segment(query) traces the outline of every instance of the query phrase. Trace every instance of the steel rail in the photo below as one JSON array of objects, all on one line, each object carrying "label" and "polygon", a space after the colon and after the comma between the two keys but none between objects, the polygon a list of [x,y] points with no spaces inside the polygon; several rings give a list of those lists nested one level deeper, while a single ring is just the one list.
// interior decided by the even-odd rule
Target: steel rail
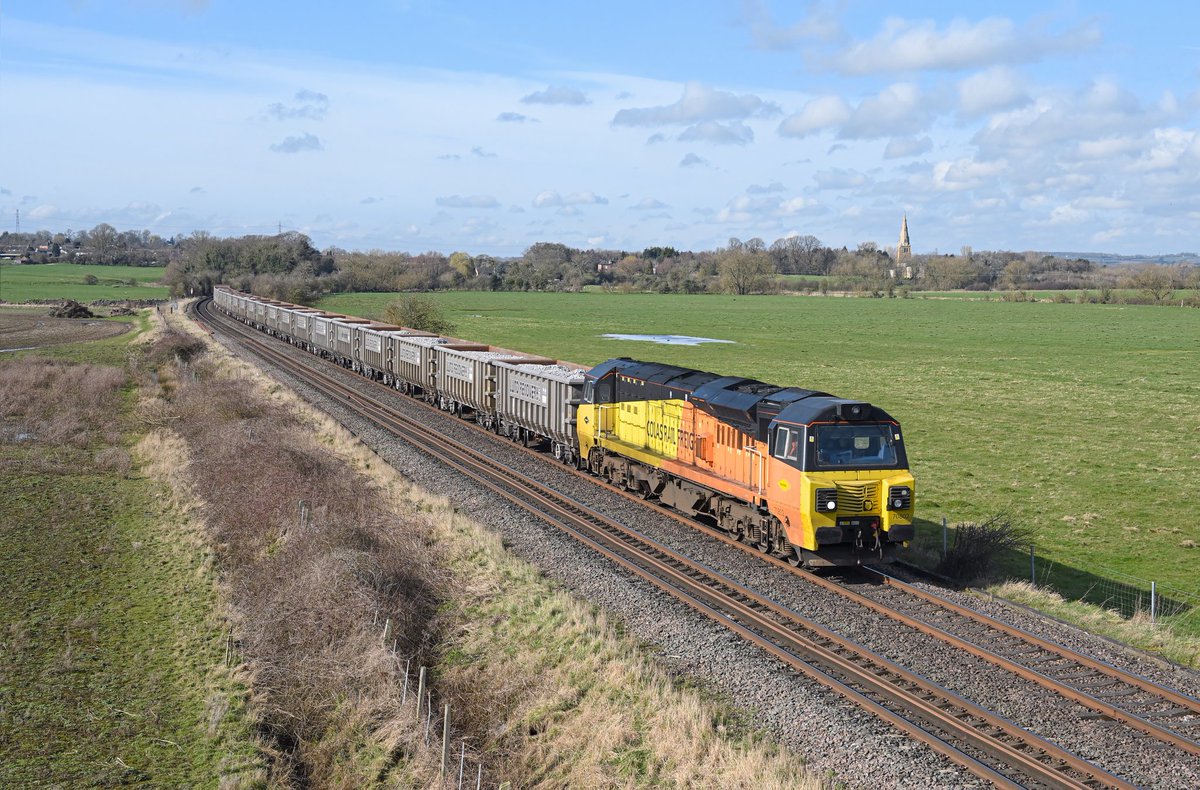
[{"label": "steel rail", "polygon": [[[555,522],[569,521],[571,532],[633,572],[663,588],[807,674],[828,675],[794,654],[797,649],[877,694],[917,711],[953,737],[964,741],[1055,786],[1128,786],[1120,779],[917,676],[693,562],[646,537],[521,476],[484,455],[453,440],[430,433],[424,426],[319,373],[333,391],[326,393],[384,427],[407,436],[415,444],[435,445],[435,453],[464,473],[520,507],[530,509],[531,499],[540,505],[534,512],[558,513]],[[301,365],[262,342],[260,333],[238,330],[259,349],[288,368],[300,367],[311,381],[313,369]],[[939,750],[976,772],[984,765],[950,744],[942,744]],[[941,740],[892,714],[883,717],[921,740]],[[848,696],[862,697],[861,692],[849,693],[843,682],[817,678]],[[621,556],[616,547],[639,552],[638,559]],[[1001,777],[988,767],[983,778],[997,782]],[[753,635],[744,623],[753,623],[762,634]],[[815,636],[807,637],[794,633],[798,627]],[[599,546],[600,540],[609,541],[614,549]],[[645,558],[647,547],[659,558]],[[780,619],[791,623],[786,630],[778,623]],[[730,594],[741,600],[731,605]]]}]

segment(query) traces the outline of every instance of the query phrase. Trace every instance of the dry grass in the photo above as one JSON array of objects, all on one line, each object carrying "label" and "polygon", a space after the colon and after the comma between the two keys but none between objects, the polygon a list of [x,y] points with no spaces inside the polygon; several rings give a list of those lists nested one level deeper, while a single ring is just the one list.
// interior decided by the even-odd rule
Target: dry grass
[{"label": "dry grass", "polygon": [[121,404],[121,393],[126,381],[123,371],[106,366],[84,365],[32,357],[0,361],[0,441],[17,442],[33,441],[47,445],[69,445],[77,449],[86,449],[94,443],[115,439],[118,444],[121,435],[118,417]]},{"label": "dry grass", "polygon": [[458,614],[445,647],[441,683],[466,712],[459,720],[480,747],[492,772],[518,786],[571,787],[614,786],[821,787],[820,779],[805,776],[802,760],[760,739],[732,709],[694,690],[680,687],[631,640],[619,634],[604,612],[553,587],[532,568],[508,554],[498,537],[448,511],[439,517],[439,541],[451,546]]},{"label": "dry grass", "polygon": [[1037,587],[1026,581],[1011,581],[989,588],[988,592],[1069,622],[1088,632],[1102,635],[1129,645],[1161,655],[1184,666],[1200,669],[1200,639],[1174,633],[1169,629],[1151,622],[1147,614],[1141,612],[1126,620],[1119,612],[1077,601],[1069,601],[1053,591]]}]

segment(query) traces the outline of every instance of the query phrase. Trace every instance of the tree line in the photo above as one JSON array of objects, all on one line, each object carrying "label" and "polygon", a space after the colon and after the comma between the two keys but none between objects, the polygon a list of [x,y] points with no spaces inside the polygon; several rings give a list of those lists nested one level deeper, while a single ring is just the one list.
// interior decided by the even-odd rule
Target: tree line
[{"label": "tree line", "polygon": [[25,250],[27,262],[66,260],[104,264],[167,265],[165,280],[176,295],[211,293],[213,285],[225,283],[266,297],[306,304],[327,293],[455,290],[574,291],[589,287],[629,292],[754,294],[787,291],[853,293],[874,296],[903,296],[913,291],[963,290],[1000,291],[1015,299],[1028,290],[1097,290],[1096,300],[1109,301],[1117,289],[1132,289],[1145,302],[1172,302],[1178,290],[1200,291],[1200,268],[1194,264],[1097,266],[1089,260],[1029,252],[961,250],[958,254],[919,255],[901,262],[871,241],[852,249],[826,246],[814,235],[791,235],[767,244],[762,238],[732,239],[715,250],[689,251],[661,245],[634,251],[614,249],[580,249],[556,242],[537,242],[515,258],[467,253],[318,250],[303,233],[219,237],[202,231],[166,239],[146,231],[119,231],[104,222],[91,230],[62,233],[0,234],[0,248]]}]

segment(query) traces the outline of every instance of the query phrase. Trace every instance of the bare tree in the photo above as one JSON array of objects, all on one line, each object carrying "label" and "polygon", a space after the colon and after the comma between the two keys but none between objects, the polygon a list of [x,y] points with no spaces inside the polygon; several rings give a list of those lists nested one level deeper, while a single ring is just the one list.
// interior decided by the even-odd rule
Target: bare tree
[{"label": "bare tree", "polygon": [[739,295],[770,290],[774,287],[774,277],[777,272],[773,258],[762,249],[751,251],[746,244],[732,247],[718,252],[718,270],[723,290]]}]

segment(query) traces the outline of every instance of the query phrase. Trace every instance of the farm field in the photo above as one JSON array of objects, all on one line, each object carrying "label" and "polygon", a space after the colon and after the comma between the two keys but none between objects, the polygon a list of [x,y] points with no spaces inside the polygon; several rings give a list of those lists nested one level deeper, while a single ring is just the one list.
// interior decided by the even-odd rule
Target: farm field
[{"label": "farm field", "polygon": [[[51,264],[3,265],[0,269],[0,299],[10,303],[20,303],[33,300],[60,299],[71,299],[81,302],[97,300],[148,300],[169,298],[168,288],[157,284],[165,273],[165,267],[144,267],[110,266],[55,263]],[[87,275],[94,275],[98,281],[95,285],[85,284]],[[135,285],[127,284],[131,279]]]},{"label": "farm field", "polygon": [[[819,389],[880,404],[903,423],[918,487],[919,542],[941,549],[940,520],[977,521],[1002,511],[1033,530],[1040,567],[1057,566],[1080,593],[1110,569],[1194,591],[1200,531],[1190,506],[1200,498],[1200,311],[1154,307],[953,300],[453,292],[429,295],[444,306],[460,337],[587,364],[615,356],[630,356]],[[320,308],[354,315],[378,318],[393,295],[344,293],[321,300]],[[732,344],[670,346],[602,338],[605,333],[685,334],[736,341]],[[1013,575],[1029,577],[1028,555],[1006,558]]]}]

